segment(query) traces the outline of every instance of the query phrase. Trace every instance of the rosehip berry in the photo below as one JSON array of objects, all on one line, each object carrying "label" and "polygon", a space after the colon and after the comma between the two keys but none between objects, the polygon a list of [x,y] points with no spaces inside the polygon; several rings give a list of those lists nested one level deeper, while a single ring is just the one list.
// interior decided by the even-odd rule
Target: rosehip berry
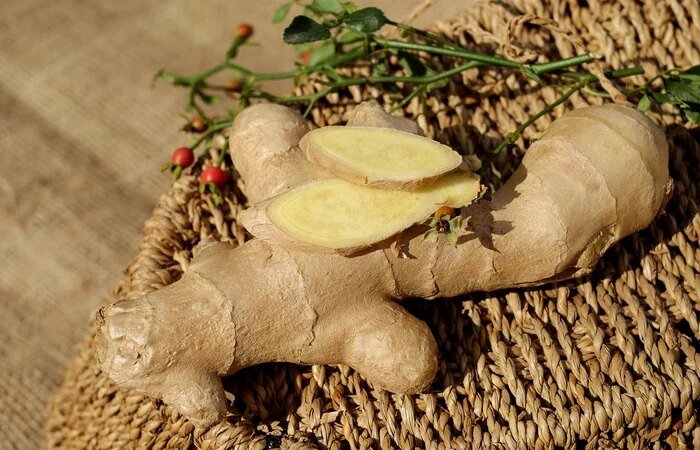
[{"label": "rosehip berry", "polygon": [[300,55],[300,60],[303,64],[307,64],[309,60],[313,53],[313,51],[312,50],[308,50],[306,51]]},{"label": "rosehip berry", "polygon": [[224,186],[228,179],[228,175],[225,171],[218,167],[209,167],[202,173],[201,178],[201,184],[205,185],[211,182],[215,185],[220,188]]},{"label": "rosehip berry", "polygon": [[456,213],[454,208],[447,206],[442,206],[435,211],[434,216],[439,218],[445,215],[448,215],[450,219],[451,218],[455,217]]},{"label": "rosehip berry", "polygon": [[201,133],[207,130],[208,126],[208,125],[205,120],[201,117],[197,116],[192,120],[190,125],[191,125],[192,130],[196,132]]},{"label": "rosehip berry", "polygon": [[173,165],[178,166],[184,168],[190,166],[194,161],[194,154],[192,150],[188,147],[182,147],[175,150],[172,155],[172,161]]},{"label": "rosehip berry", "polygon": [[245,23],[241,23],[236,27],[235,32],[235,37],[243,39],[248,39],[253,33],[253,27],[249,24]]},{"label": "rosehip berry", "polygon": [[233,78],[228,80],[227,80],[224,86],[227,91],[229,92],[238,93],[242,91],[242,86],[243,88],[242,82],[237,79]]}]

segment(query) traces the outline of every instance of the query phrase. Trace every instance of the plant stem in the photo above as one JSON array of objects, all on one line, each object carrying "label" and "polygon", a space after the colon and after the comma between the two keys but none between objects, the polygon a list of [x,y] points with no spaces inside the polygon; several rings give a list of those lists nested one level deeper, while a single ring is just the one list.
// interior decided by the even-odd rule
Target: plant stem
[{"label": "plant stem", "polygon": [[491,65],[521,69],[524,68],[522,64],[501,57],[482,54],[469,51],[459,48],[450,48],[434,47],[427,45],[401,41],[379,38],[375,36],[374,41],[386,48],[421,51],[433,54],[438,54],[446,56],[452,56],[479,62]]},{"label": "plant stem", "polygon": [[[199,145],[207,139],[211,137],[218,132],[228,127],[233,123],[233,119],[229,119],[227,120],[223,120],[219,122],[212,126],[204,133],[192,144],[190,148],[194,151]],[[199,155],[200,157],[204,155]]]},{"label": "plant stem", "polygon": [[432,33],[428,31],[419,29],[412,26],[396,22],[391,20],[387,20],[387,24],[394,26],[400,30],[418,35],[424,38],[451,48],[460,48],[457,44],[439,35]]},{"label": "plant stem", "polygon": [[531,69],[538,74],[552,72],[591,61],[597,57],[591,53],[585,53],[587,54],[582,54],[556,61],[531,65]]},{"label": "plant stem", "polygon": [[[635,75],[644,74],[644,70],[640,65],[628,68],[615,70],[606,72],[605,76],[611,79],[617,79]],[[557,72],[557,75],[567,78],[583,81],[597,81],[597,77],[594,75],[587,72],[579,72],[564,71],[560,72]]]},{"label": "plant stem", "polygon": [[426,85],[421,85],[416,88],[407,96],[400,102],[392,107],[389,111],[389,113],[392,113],[408,104],[416,95],[418,95],[426,89]]},{"label": "plant stem", "polygon": [[489,156],[484,162],[478,172],[479,174],[483,174],[499,154],[509,145],[514,143],[521,136],[522,132],[526,129],[541,117],[553,111],[558,106],[563,103],[576,92],[585,86],[589,81],[582,80],[575,84],[567,91],[556,100],[531,117],[514,131],[507,134],[504,140],[502,140],[496,148],[492,150]]},{"label": "plant stem", "polygon": [[430,76],[416,77],[394,76],[372,76],[351,78],[347,78],[328,84],[336,88],[368,83],[373,84],[391,82],[399,82],[423,84],[430,84],[455,75],[469,69],[484,65],[481,63],[472,61],[463,64],[446,71]]}]

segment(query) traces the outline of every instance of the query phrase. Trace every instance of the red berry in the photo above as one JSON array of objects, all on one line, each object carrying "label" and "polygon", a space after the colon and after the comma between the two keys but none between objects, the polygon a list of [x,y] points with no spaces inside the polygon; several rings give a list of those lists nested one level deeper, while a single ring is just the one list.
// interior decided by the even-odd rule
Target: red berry
[{"label": "red berry", "polygon": [[236,27],[235,32],[235,37],[243,39],[248,39],[253,33],[253,27],[249,24],[245,23],[241,23]]},{"label": "red berry", "polygon": [[201,133],[207,130],[208,126],[208,125],[205,120],[201,117],[197,116],[192,120],[190,125],[191,125],[192,130],[196,132]]},{"label": "red berry", "polygon": [[205,185],[211,182],[215,185],[220,188],[224,186],[228,180],[228,176],[227,172],[218,167],[210,167],[204,170],[201,176],[201,184]]},{"label": "red berry", "polygon": [[300,60],[303,64],[307,64],[310,58],[313,53],[313,50],[308,50],[306,51],[300,55]]},{"label": "red berry", "polygon": [[175,150],[172,155],[172,161],[173,165],[178,166],[184,168],[190,166],[194,161],[194,154],[192,150],[188,147],[182,147]]}]

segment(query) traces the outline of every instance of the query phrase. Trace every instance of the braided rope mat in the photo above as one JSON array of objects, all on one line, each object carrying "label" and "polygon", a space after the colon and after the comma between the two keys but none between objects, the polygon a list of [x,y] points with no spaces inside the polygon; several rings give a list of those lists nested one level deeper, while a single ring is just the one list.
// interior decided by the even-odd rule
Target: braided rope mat
[{"label": "braided rope mat", "polygon": [[[407,307],[431,326],[441,351],[440,371],[431,392],[415,396],[395,395],[376,389],[349,367],[274,364],[248,369],[224,381],[232,400],[229,420],[208,430],[197,430],[169,406],[118,388],[97,370],[90,336],[85,341],[50,406],[47,441],[50,448],[276,448],[290,449],[393,448],[550,448],[556,446],[595,448],[700,448],[700,244],[700,149],[698,131],[684,129],[678,116],[659,110],[654,116],[668,126],[675,193],[666,210],[649,228],[625,240],[609,251],[589,278],[541,288],[467,296],[443,301],[410,301]],[[700,4],[695,0],[596,1],[576,0],[517,0],[512,6],[499,3],[484,4],[452,22],[436,24],[436,29],[464,45],[529,59],[533,50],[547,57],[571,56],[578,39],[614,67],[641,63],[650,74],[671,66],[686,66],[700,63]],[[416,98],[402,112],[417,119],[430,135],[467,153],[488,151],[505,134],[558,96],[553,88],[531,89],[521,78],[495,70],[471,71],[452,81],[448,89],[431,95],[424,112]],[[182,178],[161,199],[146,226],[140,250],[115,293],[106,300],[135,296],[173,282],[187,266],[193,245],[207,237],[241,243],[247,237],[234,219],[245,204],[237,186],[228,187],[225,203],[218,208],[198,193],[194,175]],[[342,123],[347,109],[358,101],[373,98],[384,104],[396,101],[375,88],[327,96],[311,114],[316,125]],[[491,187],[496,187],[516,168],[524,146],[554,119],[545,116],[509,154],[500,157]],[[571,103],[577,107],[600,98],[575,95]],[[310,82],[302,91],[309,92],[319,87]],[[552,17],[558,25],[535,17]]]}]

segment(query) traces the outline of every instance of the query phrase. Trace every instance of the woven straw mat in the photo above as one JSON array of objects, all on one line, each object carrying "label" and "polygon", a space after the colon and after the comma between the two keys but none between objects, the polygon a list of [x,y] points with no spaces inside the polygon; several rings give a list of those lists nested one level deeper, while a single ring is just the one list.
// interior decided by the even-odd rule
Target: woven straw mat
[{"label": "woven straw mat", "polygon": [[[700,448],[700,296],[697,289],[700,283],[700,150],[698,130],[686,129],[678,115],[659,109],[651,115],[667,125],[675,192],[666,209],[649,228],[623,240],[606,254],[590,277],[560,284],[429,302],[414,300],[405,305],[432,328],[440,349],[440,370],[431,392],[418,395],[395,395],[375,388],[349,367],[272,364],[251,368],[224,380],[232,401],[228,420],[209,429],[196,429],[168,405],[118,388],[96,367],[91,335],[85,340],[50,406],[47,440],[49,448],[165,448],[240,449],[489,448]],[[571,56],[581,44],[602,56],[606,68],[642,64],[648,76],[668,67],[684,67],[700,63],[700,4],[695,0],[598,1],[574,0],[519,0],[509,5],[501,3],[482,4],[449,23],[437,23],[434,28],[465,46],[531,61]],[[485,155],[501,138],[557,97],[562,90],[534,88],[520,76],[500,70],[473,70],[453,79],[447,88],[431,94],[424,110],[417,97],[401,111],[419,122],[429,135],[469,154]],[[247,237],[235,219],[246,203],[235,183],[226,188],[226,200],[219,208],[198,192],[196,177],[190,173],[175,184],[160,200],[145,228],[140,250],[117,289],[106,301],[134,297],[176,281],[188,263],[194,244],[209,237],[241,244]],[[359,101],[373,98],[387,106],[396,100],[375,88],[358,89],[328,96],[312,111],[311,120],[319,126],[343,123],[349,109]],[[604,101],[592,95],[578,94],[551,116],[540,119],[512,149],[500,156],[489,182],[494,189],[515,169],[527,143],[567,109]],[[321,88],[311,82],[301,88],[305,93]]]}]

